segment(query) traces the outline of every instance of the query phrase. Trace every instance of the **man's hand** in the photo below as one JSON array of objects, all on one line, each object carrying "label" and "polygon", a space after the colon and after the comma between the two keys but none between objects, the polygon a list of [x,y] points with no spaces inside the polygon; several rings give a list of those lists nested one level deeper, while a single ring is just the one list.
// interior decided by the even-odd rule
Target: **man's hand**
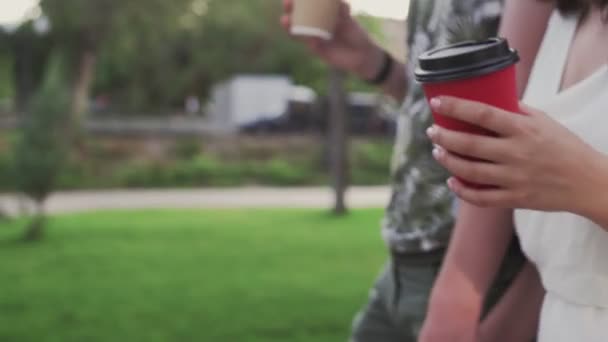
[{"label": "man's hand", "polygon": [[[350,7],[346,2],[342,2],[341,5],[338,24],[332,40],[326,41],[320,38],[312,37],[298,37],[297,39],[303,42],[310,50],[324,61],[332,66],[348,72],[352,73],[365,80],[369,80],[376,76],[382,65],[384,56],[382,50],[376,45],[365,31],[354,19],[350,13]],[[283,0],[283,4],[284,12],[281,18],[281,24],[288,33],[291,26],[291,15],[293,8],[293,0]]]}]

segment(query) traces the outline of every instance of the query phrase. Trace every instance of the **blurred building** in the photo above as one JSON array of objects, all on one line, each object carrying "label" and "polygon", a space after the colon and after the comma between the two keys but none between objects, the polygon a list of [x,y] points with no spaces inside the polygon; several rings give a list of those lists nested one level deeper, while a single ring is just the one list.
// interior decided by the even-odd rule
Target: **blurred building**
[{"label": "blurred building", "polygon": [[286,112],[293,86],[289,77],[278,75],[238,75],[214,87],[206,115],[209,121],[213,125],[227,129],[236,129],[241,126],[260,120],[276,119]]}]

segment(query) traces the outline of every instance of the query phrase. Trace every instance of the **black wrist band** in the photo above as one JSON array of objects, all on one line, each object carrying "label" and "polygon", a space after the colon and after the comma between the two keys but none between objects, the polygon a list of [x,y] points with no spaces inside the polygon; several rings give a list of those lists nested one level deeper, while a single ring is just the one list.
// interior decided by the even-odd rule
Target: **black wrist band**
[{"label": "black wrist band", "polygon": [[368,81],[368,83],[376,85],[380,85],[386,82],[390,76],[394,65],[394,60],[390,54],[385,50],[383,50],[383,63],[381,68],[376,76]]}]

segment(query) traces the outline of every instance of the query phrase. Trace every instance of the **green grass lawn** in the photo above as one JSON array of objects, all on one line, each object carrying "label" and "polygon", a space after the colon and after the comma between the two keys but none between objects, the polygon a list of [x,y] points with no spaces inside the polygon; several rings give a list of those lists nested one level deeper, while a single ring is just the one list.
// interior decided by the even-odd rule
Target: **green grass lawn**
[{"label": "green grass lawn", "polygon": [[357,210],[345,218],[330,217],[326,212],[314,210],[138,211],[134,212],[103,212],[61,216],[51,219],[47,236],[43,242],[29,244],[16,241],[24,222],[0,223],[0,342],[47,341],[218,341],[289,341],[346,342],[352,316],[365,301],[368,289],[382,264],[385,254],[378,231],[382,210]]}]

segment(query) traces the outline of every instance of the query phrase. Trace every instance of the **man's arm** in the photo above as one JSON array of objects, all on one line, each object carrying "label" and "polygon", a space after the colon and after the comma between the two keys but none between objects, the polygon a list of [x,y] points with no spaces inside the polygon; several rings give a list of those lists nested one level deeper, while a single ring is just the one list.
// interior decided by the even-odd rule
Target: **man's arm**
[{"label": "man's arm", "polygon": [[[385,54],[381,47],[373,41],[369,35],[363,28],[351,15],[348,3],[342,1],[337,25],[334,36],[331,41],[310,37],[298,37],[299,41],[306,45],[312,53],[329,65],[353,74],[364,80],[372,80],[379,74],[383,67]],[[394,60],[392,69],[385,81],[379,85],[385,93],[400,102],[404,99],[408,87],[405,68],[404,64]],[[282,27],[288,32],[291,26],[291,16],[293,8],[293,0],[282,0],[284,12],[280,19]]]},{"label": "man's arm", "polygon": [[[421,337],[421,341],[472,341],[476,339],[478,321],[481,315],[485,295],[504,257],[508,245],[514,234],[511,210],[479,208],[467,203],[461,203],[451,242],[441,271],[431,296],[428,313]],[[506,37],[512,46],[520,52],[521,60],[518,69],[518,90],[522,95],[543,37],[552,9],[552,3],[536,1],[508,0],[504,11],[500,35]],[[497,307],[500,311],[492,312],[482,327],[482,331],[489,336],[508,319],[511,308],[528,311],[524,314],[538,315],[538,303],[542,297],[539,290],[528,293],[537,297],[524,299],[531,307],[521,306],[522,295],[520,291],[526,287],[542,288],[537,278],[531,275],[531,265],[527,265],[524,271],[519,274],[514,284],[520,284],[509,289],[508,293]],[[515,329],[533,337],[536,329],[523,320],[515,320],[512,324],[523,324]]]},{"label": "man's arm", "polygon": [[406,95],[408,87],[408,82],[406,76],[406,68],[404,64],[400,62],[395,61],[394,66],[390,75],[387,79],[381,86],[385,94],[389,95],[399,102],[402,102]]}]

